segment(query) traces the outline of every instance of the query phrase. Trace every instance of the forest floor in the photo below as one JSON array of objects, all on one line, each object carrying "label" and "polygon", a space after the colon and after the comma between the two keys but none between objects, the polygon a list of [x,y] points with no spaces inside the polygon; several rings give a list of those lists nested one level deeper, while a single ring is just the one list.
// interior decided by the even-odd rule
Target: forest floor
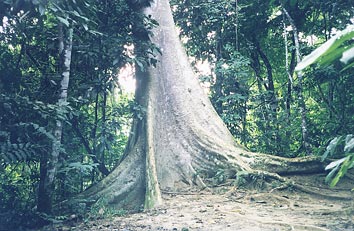
[{"label": "forest floor", "polygon": [[[100,230],[115,231],[169,230],[174,231],[184,231],[199,230],[203,231],[214,230],[226,231],[247,230],[251,231],[286,230],[309,230],[313,231],[320,230],[354,230],[354,192],[350,190],[354,188],[354,179],[344,179],[333,189],[329,189],[324,182],[324,174],[292,177],[290,178],[313,190],[314,194],[308,193],[290,188],[264,191],[239,189],[231,186],[222,186],[197,193],[190,192],[185,194],[168,192],[164,194],[164,205],[157,209],[145,212],[83,222],[72,222],[60,224],[42,229],[51,231],[86,230],[96,231]],[[324,194],[333,196],[333,198],[322,195]],[[348,197],[343,200],[339,197]]]}]

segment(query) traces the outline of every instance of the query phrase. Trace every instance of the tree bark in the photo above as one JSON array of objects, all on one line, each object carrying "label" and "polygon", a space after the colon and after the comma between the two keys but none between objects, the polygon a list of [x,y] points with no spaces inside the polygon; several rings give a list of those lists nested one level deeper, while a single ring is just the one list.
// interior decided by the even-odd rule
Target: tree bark
[{"label": "tree bark", "polygon": [[[298,78],[298,87],[297,85],[298,93],[298,99],[301,118],[302,143],[302,145],[306,153],[309,155],[311,151],[310,150],[310,146],[308,141],[308,137],[307,114],[306,106],[303,94],[303,76],[302,72],[298,72],[297,74]],[[296,59],[297,63],[300,63],[301,61],[300,47],[298,33],[297,28],[294,21],[286,9],[283,6],[283,11],[288,19],[293,30],[295,49]]]},{"label": "tree bark", "polygon": [[194,74],[185,52],[179,40],[174,23],[168,0],[160,0],[153,3],[151,7],[145,10],[145,14],[150,15],[160,24],[153,31],[152,41],[161,49],[162,55],[158,57],[158,62],[156,68],[150,67],[147,71],[136,69],[137,82],[136,99],[137,103],[145,108],[143,119],[136,118],[133,122],[132,131],[123,158],[118,166],[103,180],[79,195],[77,199],[83,202],[91,201],[93,203],[104,202],[104,206],[119,209],[139,210],[143,207],[150,208],[159,205],[162,201],[160,192],[171,191],[185,191],[208,186],[206,179],[214,176],[220,170],[230,171],[234,173],[241,172],[253,172],[253,168],[257,168],[262,171],[267,169],[266,162],[273,172],[302,171],[307,167],[311,170],[321,168],[316,162],[310,163],[310,167],[298,160],[288,160],[284,158],[267,156],[263,154],[251,153],[235,143],[233,137],[217,114]]},{"label": "tree bark", "polygon": [[[295,61],[295,54],[294,49],[291,53],[291,59],[289,63],[289,54],[288,39],[288,35],[285,17],[283,13],[283,34],[284,38],[285,58],[285,69],[287,76],[288,79],[287,84],[287,89],[285,105],[286,117],[286,122],[289,127],[291,126],[291,105],[292,101],[293,81],[293,74],[294,68],[293,68]],[[292,133],[291,129],[286,129],[286,137],[291,137]],[[284,150],[290,150],[290,143],[286,140],[285,145],[286,149]]]},{"label": "tree bark", "polygon": [[[52,144],[52,151],[50,155],[44,159],[48,162],[45,164],[46,168],[44,169],[41,168],[41,180],[43,180],[38,195],[38,211],[47,213],[51,214],[52,210],[52,206],[54,190],[55,189],[54,180],[56,175],[59,155],[60,154],[62,134],[63,128],[63,124],[61,120],[57,119],[55,128],[54,129],[54,135],[55,139]],[[59,53],[62,58],[63,56],[62,72],[62,76],[60,92],[58,103],[59,108],[65,105],[67,101],[67,94],[69,83],[72,46],[73,29],[68,27],[67,34],[64,35],[63,29],[60,23],[59,30]]]},{"label": "tree bark", "polygon": [[220,70],[220,63],[222,59],[222,50],[223,46],[222,31],[222,25],[220,24],[217,31],[216,36],[216,56],[215,67],[216,71],[215,74],[216,78],[215,79],[215,83],[213,86],[215,93],[214,98],[215,96],[214,103],[215,107],[214,107],[218,114],[221,116],[223,112],[223,102],[219,99],[216,98],[222,96],[223,96],[222,89],[223,75]]}]

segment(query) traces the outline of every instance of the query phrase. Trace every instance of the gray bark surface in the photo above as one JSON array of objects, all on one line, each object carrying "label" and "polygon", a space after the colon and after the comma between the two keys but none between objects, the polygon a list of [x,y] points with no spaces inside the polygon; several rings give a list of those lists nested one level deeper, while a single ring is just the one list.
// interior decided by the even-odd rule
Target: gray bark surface
[{"label": "gray bark surface", "polygon": [[[38,211],[42,212],[51,213],[52,211],[53,194],[55,189],[54,182],[57,171],[59,155],[60,155],[61,143],[63,128],[63,122],[60,120],[56,120],[54,131],[54,135],[55,139],[52,144],[52,152],[48,156],[45,163],[42,171],[45,172],[45,176],[41,185],[39,189],[38,198]],[[63,56],[62,72],[61,75],[62,77],[60,87],[60,93],[58,103],[59,108],[63,106],[67,102],[69,82],[70,78],[70,70],[72,49],[73,29],[69,28],[67,33],[64,34],[63,29],[61,24],[59,27],[59,54]]]},{"label": "gray bark surface", "polygon": [[153,32],[152,41],[161,49],[162,53],[156,67],[152,67],[146,72],[137,71],[137,83],[136,101],[146,109],[146,115],[142,120],[136,119],[133,124],[132,133],[122,161],[111,174],[99,183],[83,193],[81,199],[96,201],[104,196],[108,204],[115,208],[126,207],[138,209],[145,201],[145,207],[152,207],[161,203],[161,191],[183,191],[196,186],[205,187],[202,177],[214,175],[218,168],[228,168],[232,166],[238,170],[248,170],[248,166],[241,158],[240,153],[242,149],[236,145],[231,134],[217,114],[195,76],[178,36],[168,1],[162,0],[156,2],[144,12],[156,19],[159,25]]}]

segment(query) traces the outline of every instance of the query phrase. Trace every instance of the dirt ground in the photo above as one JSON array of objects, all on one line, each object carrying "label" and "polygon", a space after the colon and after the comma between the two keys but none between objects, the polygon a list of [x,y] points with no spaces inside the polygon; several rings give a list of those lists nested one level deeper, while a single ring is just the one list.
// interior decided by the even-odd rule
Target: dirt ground
[{"label": "dirt ground", "polygon": [[293,188],[258,191],[241,189],[226,185],[197,193],[164,193],[164,205],[157,209],[135,214],[130,214],[120,217],[114,217],[86,222],[61,224],[45,228],[44,230],[66,231],[71,230],[87,230],[96,231],[100,230],[115,231],[169,230],[173,231],[216,230],[264,231],[277,230],[354,230],[354,192],[350,190],[354,188],[354,179],[347,179],[343,181],[334,189],[329,189],[324,183],[324,175],[304,176],[292,177],[296,182],[300,182],[313,190],[316,194],[306,193]]}]

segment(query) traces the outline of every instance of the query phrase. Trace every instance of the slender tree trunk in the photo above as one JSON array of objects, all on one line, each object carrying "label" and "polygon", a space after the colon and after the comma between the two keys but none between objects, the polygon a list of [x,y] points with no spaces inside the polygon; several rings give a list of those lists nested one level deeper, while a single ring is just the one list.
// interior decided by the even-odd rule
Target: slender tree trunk
[{"label": "slender tree trunk", "polygon": [[242,143],[241,144],[247,147],[246,145],[247,143],[247,133],[248,135],[247,128],[247,101],[245,101],[242,108],[243,113],[242,114],[242,123],[241,140]]},{"label": "slender tree trunk", "polygon": [[279,128],[277,119],[278,103],[278,98],[275,90],[273,76],[273,70],[270,62],[268,58],[265,53],[264,53],[258,40],[255,40],[256,47],[260,57],[262,59],[267,71],[267,85],[265,82],[266,90],[267,90],[266,101],[267,105],[269,105],[270,109],[268,109],[269,116],[268,125],[269,129],[266,130],[271,131],[272,131],[272,135],[271,140],[272,144],[270,146],[272,150],[279,150],[282,148],[279,148],[280,144],[282,143],[281,138],[278,131]]},{"label": "slender tree trunk", "polygon": [[40,213],[41,212],[49,213],[51,211],[49,211],[51,207],[50,199],[48,190],[48,186],[45,184],[47,175],[48,168],[47,166],[48,161],[48,157],[47,153],[43,153],[42,155],[41,153],[40,164],[40,176],[38,191],[37,209]]},{"label": "slender tree trunk", "polygon": [[[302,72],[298,72],[297,74],[298,78],[298,83],[297,87],[298,91],[298,99],[301,118],[302,143],[302,145],[305,151],[309,156],[311,151],[310,146],[308,140],[307,116],[306,106],[303,94],[303,76]],[[300,49],[299,38],[297,28],[294,21],[285,8],[283,6],[283,11],[288,19],[289,22],[292,27],[293,31],[295,47],[296,57],[297,64],[301,62],[301,58]]]},{"label": "slender tree trunk", "polygon": [[236,51],[239,51],[239,32],[238,34],[239,26],[239,11],[238,0],[235,0],[235,9],[236,15],[235,30],[235,45]]},{"label": "slender tree trunk", "polygon": [[219,27],[216,36],[216,62],[215,83],[213,86],[214,92],[215,90],[214,97],[213,95],[214,101],[215,109],[220,116],[222,115],[223,111],[223,103],[220,99],[221,96],[223,96],[222,90],[223,74],[220,70],[220,63],[222,59],[222,50],[223,46],[222,37],[222,25],[219,25]]},{"label": "slender tree trunk", "polygon": [[266,104],[266,100],[264,96],[262,85],[264,85],[264,81],[262,77],[261,69],[258,52],[253,51],[251,55],[252,59],[251,66],[253,69],[254,70],[257,83],[257,87],[259,92],[262,105],[260,106],[261,108],[261,113],[263,117],[262,119],[264,120],[268,120],[268,115],[265,111],[264,106]]},{"label": "slender tree trunk", "polygon": [[285,68],[288,78],[287,87],[286,106],[286,113],[287,117],[286,119],[288,124],[290,125],[291,107],[291,101],[292,95],[293,75],[290,71],[289,65],[289,61],[288,42],[288,34],[286,28],[285,18],[283,15],[283,33],[284,39],[285,57]]},{"label": "slender tree trunk", "polygon": [[106,140],[106,122],[107,124],[106,117],[106,113],[107,101],[107,97],[106,86],[104,86],[103,93],[102,112],[102,116],[101,121],[102,119],[101,138],[102,136],[104,140],[101,140],[102,150],[102,151],[100,154],[100,161],[105,167],[105,158]]},{"label": "slender tree trunk", "polygon": [[[63,122],[59,118],[56,122],[56,126],[54,130],[54,135],[55,139],[52,144],[52,151],[47,160],[47,165],[45,178],[43,183],[43,187],[39,193],[38,198],[38,211],[48,213],[50,214],[52,211],[52,205],[55,187],[55,182],[54,182],[57,171],[58,160],[60,152],[63,127]],[[67,101],[67,94],[69,83],[72,46],[73,30],[72,28],[67,29],[67,34],[64,35],[62,25],[60,25],[59,30],[59,53],[62,58],[63,56],[63,64],[61,86],[60,91],[60,95],[58,100],[58,104],[59,108],[65,105]]]},{"label": "slender tree trunk", "polygon": [[[97,157],[97,139],[96,139],[99,120],[98,118],[99,104],[99,89],[97,89],[96,92],[95,100],[94,117],[94,124],[92,129],[90,135],[91,140],[93,140],[92,149],[89,142],[80,131],[78,121],[76,120],[72,121],[73,125],[73,128],[79,137],[83,144],[87,152],[90,156],[94,163],[98,164],[98,170],[105,176],[109,175],[109,171],[102,160],[98,155]],[[92,172],[92,181],[94,181],[95,175],[95,169],[93,169]],[[102,113],[105,114],[105,104],[102,109]]]},{"label": "slender tree trunk", "polygon": [[[255,72],[258,90],[261,103],[260,107],[261,113],[262,118],[260,119],[265,122],[259,123],[260,130],[265,131],[265,133],[269,133],[269,131],[276,131],[276,121],[277,101],[274,92],[274,86],[272,74],[272,69],[270,63],[261,48],[259,43],[256,38],[252,38],[252,41],[256,49],[252,53],[252,63],[251,65]],[[263,139],[266,145],[270,149],[275,149],[274,140],[270,135],[265,135]],[[267,71],[267,81],[262,76],[260,57],[262,59]],[[265,91],[262,91],[264,87]],[[276,137],[279,137],[277,133]]]},{"label": "slender tree trunk", "polygon": [[[286,137],[290,138],[292,134],[291,127],[291,104],[292,100],[293,82],[293,73],[291,69],[291,65],[294,61],[295,53],[291,51],[291,61],[289,64],[289,59],[288,38],[288,34],[285,21],[285,17],[283,13],[283,34],[284,38],[285,58],[285,70],[288,78],[287,85],[287,89],[285,106],[286,118],[286,122],[288,126],[288,128],[285,133]],[[290,145],[289,140],[291,139],[287,139],[285,142],[285,150],[290,150]]]},{"label": "slender tree trunk", "polygon": [[[109,171],[104,164],[100,161],[99,160],[95,154],[95,150],[94,149],[90,147],[90,145],[88,141],[81,132],[78,126],[78,121],[74,119],[72,122],[73,127],[72,127],[75,132],[80,139],[87,153],[88,153],[95,164],[98,164],[97,169],[105,176],[109,175]],[[94,181],[94,178],[91,179]],[[94,169],[93,171],[95,171]]]},{"label": "slender tree trunk", "polygon": [[[322,100],[326,105],[328,107],[329,113],[329,117],[330,119],[334,119],[334,118],[339,121],[340,121],[340,119],[337,114],[336,111],[336,110],[333,104],[333,88],[332,91],[329,89],[328,90],[328,94],[327,96],[324,94],[320,83],[318,83],[317,86],[319,93],[320,96]],[[331,82],[330,81],[328,88],[331,88],[332,86]]]},{"label": "slender tree trunk", "polygon": [[[331,80],[328,85],[328,104],[330,109],[335,107],[333,107],[334,97],[335,85],[335,81],[333,80]],[[335,110],[330,110],[330,118],[331,120],[334,116],[333,111]]]}]

